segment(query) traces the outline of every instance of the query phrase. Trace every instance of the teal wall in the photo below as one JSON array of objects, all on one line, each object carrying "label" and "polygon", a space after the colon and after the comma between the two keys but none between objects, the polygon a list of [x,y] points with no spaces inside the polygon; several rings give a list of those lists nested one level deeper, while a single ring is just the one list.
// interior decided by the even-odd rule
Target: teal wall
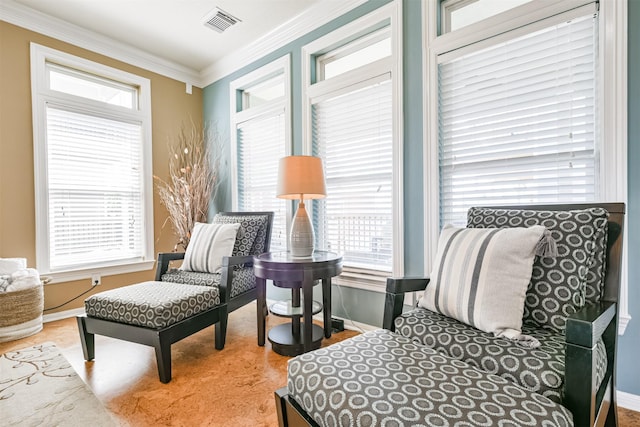
[{"label": "teal wall", "polygon": [[[405,274],[416,276],[422,275],[424,266],[423,235],[423,126],[422,89],[421,4],[420,0],[403,0],[403,60],[404,170]],[[633,26],[632,22],[640,22],[640,0],[629,0],[629,143],[628,152],[629,188],[627,225],[629,234],[629,311],[633,318],[619,343],[618,385],[620,390],[640,396],[640,375],[636,359],[640,351],[640,263],[633,262],[640,256],[640,185],[640,168],[633,167],[640,162],[640,105],[640,80],[632,77],[640,75],[640,26]],[[204,119],[215,123],[224,138],[229,141],[229,82],[286,54],[291,54],[292,74],[292,93],[293,153],[298,154],[302,152],[301,81],[301,46],[389,2],[389,0],[371,0],[356,9],[218,81],[204,89]],[[371,325],[381,326],[384,301],[384,294],[344,287],[334,288],[332,298],[334,315]],[[227,189],[215,206],[220,209],[231,209],[230,185],[228,181],[222,184]],[[286,294],[283,290],[270,288],[267,293],[269,298],[283,298]]]},{"label": "teal wall", "polygon": [[627,218],[629,271],[629,312],[632,318],[623,336],[619,338],[618,359],[618,389],[640,397],[640,370],[638,363],[638,356],[640,352],[640,265],[637,261],[640,256],[640,170],[637,166],[640,162],[640,77],[640,26],[633,23],[640,23],[640,0],[629,0],[628,5],[628,195]]}]

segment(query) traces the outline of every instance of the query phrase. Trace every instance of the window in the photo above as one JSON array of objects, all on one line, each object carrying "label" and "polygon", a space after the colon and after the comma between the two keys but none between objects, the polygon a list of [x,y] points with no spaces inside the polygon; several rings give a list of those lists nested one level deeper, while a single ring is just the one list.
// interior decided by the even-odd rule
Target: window
[{"label": "window", "polygon": [[36,184],[37,266],[41,273],[49,274],[59,281],[90,277],[92,272],[110,274],[149,269],[154,263],[150,149],[150,88],[148,80],[34,44],[32,48],[32,79]]},{"label": "window", "polygon": [[391,56],[392,55],[391,44],[390,28],[387,26],[382,29],[374,32],[358,39],[339,48],[332,50],[328,53],[316,57],[316,65],[318,72],[318,81],[329,79],[353,70],[357,68]]},{"label": "window", "polygon": [[600,149],[597,134],[597,17],[592,14],[470,52],[438,56],[438,77],[440,215],[441,225],[452,223],[465,224],[467,208],[476,205],[520,204],[589,201],[597,199],[597,155]]},{"label": "window", "polygon": [[402,274],[401,177],[401,148],[398,123],[400,73],[396,59],[398,42],[395,5],[383,8],[304,47],[303,56],[308,84],[305,89],[309,136],[308,153],[323,158],[327,191],[327,198],[312,201],[313,220],[318,248],[343,253],[344,273],[336,280],[342,284],[379,290],[385,278],[392,274]]},{"label": "window", "polygon": [[456,30],[498,14],[533,0],[445,0],[441,2],[442,29],[441,33],[445,33]]},{"label": "window", "polygon": [[[626,145],[626,35],[623,24],[624,6],[617,2],[586,3],[578,0],[545,3],[527,2],[495,16],[487,17],[454,30],[444,27],[441,36],[436,36],[438,5],[430,3],[425,9],[424,24],[432,30],[427,33],[425,99],[426,123],[437,124],[425,130],[425,211],[427,215],[425,222],[425,271],[430,271],[440,228],[446,222],[464,224],[466,208],[475,205],[626,201]],[[624,331],[628,321],[626,269],[623,265],[620,332]],[[443,8],[455,2],[446,0],[439,3]]]},{"label": "window", "polygon": [[271,245],[271,251],[285,251],[287,247],[287,220],[289,216],[286,201],[276,198],[276,191],[279,159],[290,153],[290,99],[289,57],[286,56],[232,82],[231,87],[231,117],[234,141],[232,141],[233,157],[232,179],[234,209],[241,211],[274,211],[274,218]]},{"label": "window", "polygon": [[137,107],[137,102],[138,88],[135,86],[121,83],[77,70],[52,63],[46,63],[47,74],[49,79],[50,90],[64,93],[130,109]]},{"label": "window", "polygon": [[242,111],[273,101],[282,100],[285,96],[285,90],[284,71],[263,82],[259,82],[248,88],[241,90],[242,98]]},{"label": "window", "polygon": [[313,128],[313,155],[323,158],[328,198],[313,202],[317,227],[318,239],[324,249],[342,253],[346,262],[357,268],[374,269],[389,273],[393,270],[393,198],[392,193],[393,187],[392,100],[390,79],[385,80],[312,104]]}]

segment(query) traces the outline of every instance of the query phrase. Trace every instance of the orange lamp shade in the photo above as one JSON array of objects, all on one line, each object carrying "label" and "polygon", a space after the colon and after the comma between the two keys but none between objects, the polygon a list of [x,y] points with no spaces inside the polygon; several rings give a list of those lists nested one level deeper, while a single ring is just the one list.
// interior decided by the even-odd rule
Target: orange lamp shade
[{"label": "orange lamp shade", "polygon": [[324,198],[326,195],[326,189],[322,161],[320,158],[312,156],[288,156],[280,159],[279,164],[277,191],[276,197],[284,199],[313,199]]}]

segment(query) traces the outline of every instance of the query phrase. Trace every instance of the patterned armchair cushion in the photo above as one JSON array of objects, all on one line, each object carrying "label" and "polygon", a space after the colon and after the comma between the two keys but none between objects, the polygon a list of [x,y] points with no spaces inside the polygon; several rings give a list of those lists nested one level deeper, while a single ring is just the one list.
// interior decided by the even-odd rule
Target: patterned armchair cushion
[{"label": "patterned armchair cushion", "polygon": [[585,301],[598,302],[603,288],[603,275],[606,253],[606,244],[608,211],[599,208],[571,211],[547,211],[513,210],[482,208],[471,208],[468,212],[467,228],[478,228],[528,227],[535,225],[543,225],[549,230],[557,245],[558,257],[535,257],[531,281],[528,286],[526,295],[523,320],[533,322],[540,326],[563,332],[566,325],[566,318],[585,305]]},{"label": "patterned armchair cushion", "polygon": [[98,293],[85,300],[85,310],[88,316],[134,325],[157,329],[163,328],[216,306],[220,304],[219,291],[217,287],[196,286],[164,282],[150,281]]},{"label": "patterned armchair cushion", "polygon": [[479,371],[466,363],[442,355],[405,337],[383,330],[375,330],[299,356],[289,361],[287,386],[289,395],[321,426],[356,425],[379,425],[408,426],[412,425],[443,426],[491,425],[514,426],[573,426],[572,416],[567,409],[539,394],[527,391],[500,377]]},{"label": "patterned armchair cushion", "polygon": [[212,223],[217,224],[233,224],[240,223],[240,227],[237,234],[235,244],[232,252],[232,256],[239,256],[256,255],[264,252],[265,238],[269,217],[265,215],[229,215],[217,214],[213,219]]},{"label": "patterned armchair cushion", "polygon": [[[536,337],[542,345],[534,349],[521,346],[517,342],[493,336],[450,318],[423,308],[417,308],[411,311],[404,313],[395,320],[396,332],[439,352],[465,362],[474,367],[499,376],[530,390],[543,395],[557,402],[561,402],[564,385],[565,362],[564,364],[565,344],[564,335],[548,329],[541,328],[530,322],[523,324],[523,333]],[[607,366],[606,350],[603,341],[599,340],[596,353],[596,371],[597,387],[604,376]]]},{"label": "patterned armchair cushion", "polygon": [[230,298],[231,298],[255,288],[256,284],[255,276],[252,267],[244,267],[233,270],[233,277],[230,294]]},{"label": "patterned armchair cushion", "polygon": [[[585,287],[585,303],[599,303],[603,296],[605,280],[605,272],[607,252],[608,236],[608,223],[606,219],[608,216],[608,211],[602,227],[600,227],[594,238],[595,246],[593,259],[591,264],[588,269]],[[601,223],[601,219],[596,220]]]},{"label": "patterned armchair cushion", "polygon": [[[191,285],[206,286],[219,286],[221,278],[221,273],[212,274],[206,273],[185,271],[177,269],[171,269],[160,278],[164,282],[171,282]],[[252,267],[245,267],[232,270],[233,276],[229,298],[232,298],[240,294],[252,289],[256,286]]]}]

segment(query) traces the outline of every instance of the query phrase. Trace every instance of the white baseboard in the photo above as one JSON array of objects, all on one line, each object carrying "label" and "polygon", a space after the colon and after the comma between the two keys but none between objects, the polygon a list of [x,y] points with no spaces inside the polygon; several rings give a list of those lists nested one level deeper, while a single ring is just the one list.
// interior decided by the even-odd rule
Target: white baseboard
[{"label": "white baseboard", "polygon": [[617,391],[617,402],[618,406],[626,408],[631,410],[640,412],[640,396],[620,391]]},{"label": "white baseboard", "polygon": [[83,315],[86,313],[83,307],[74,309],[48,314],[43,315],[43,322],[45,323],[63,319],[74,317],[78,315]]},{"label": "white baseboard", "polygon": [[[359,322],[353,321],[349,319],[333,315],[332,314],[332,318],[339,319],[344,321],[344,329],[351,330],[363,333],[364,332],[380,329],[380,327],[378,327],[363,323]],[[323,314],[318,314],[313,317],[316,320],[323,321]]]},{"label": "white baseboard", "polygon": [[[332,318],[343,320],[345,329],[351,330],[359,332],[366,332],[379,329],[381,328],[371,325],[359,322],[352,321],[352,320],[337,316],[332,316]],[[322,321],[322,315],[317,315],[313,318],[317,318]]]}]

